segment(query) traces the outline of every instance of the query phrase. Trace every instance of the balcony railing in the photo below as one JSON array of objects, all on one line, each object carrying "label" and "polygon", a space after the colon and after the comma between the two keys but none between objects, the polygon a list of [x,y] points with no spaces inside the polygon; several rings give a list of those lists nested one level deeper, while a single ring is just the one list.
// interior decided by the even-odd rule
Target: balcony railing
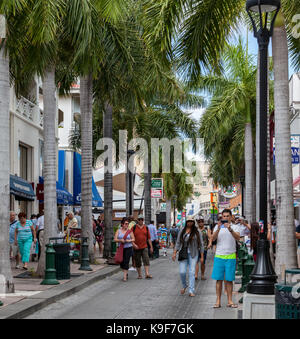
[{"label": "balcony railing", "polygon": [[19,97],[21,98],[17,101],[16,113],[28,121],[33,123],[42,128],[43,128],[43,112],[37,105],[33,103],[29,100],[23,97]]}]

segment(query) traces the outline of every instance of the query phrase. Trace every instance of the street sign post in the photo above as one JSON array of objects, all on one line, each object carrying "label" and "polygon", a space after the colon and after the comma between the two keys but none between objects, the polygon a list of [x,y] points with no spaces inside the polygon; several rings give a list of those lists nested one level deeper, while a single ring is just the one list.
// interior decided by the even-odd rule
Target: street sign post
[{"label": "street sign post", "polygon": [[163,199],[163,179],[161,178],[152,178],[151,183],[151,198]]}]

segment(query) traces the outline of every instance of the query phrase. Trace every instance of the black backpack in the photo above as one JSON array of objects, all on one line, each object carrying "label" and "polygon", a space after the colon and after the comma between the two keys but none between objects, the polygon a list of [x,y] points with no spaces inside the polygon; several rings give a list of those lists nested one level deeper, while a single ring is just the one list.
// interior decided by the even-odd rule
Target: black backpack
[{"label": "black backpack", "polygon": [[170,231],[171,234],[173,238],[177,238],[178,234],[178,229],[176,228],[172,228]]},{"label": "black backpack", "polygon": [[103,235],[103,227],[99,224],[98,223],[94,232],[95,236],[96,236],[98,237]]}]

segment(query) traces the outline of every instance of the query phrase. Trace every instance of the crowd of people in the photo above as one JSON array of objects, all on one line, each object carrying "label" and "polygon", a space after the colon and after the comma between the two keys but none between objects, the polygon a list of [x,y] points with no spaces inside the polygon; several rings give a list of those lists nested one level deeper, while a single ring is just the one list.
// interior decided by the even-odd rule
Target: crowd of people
[{"label": "crowd of people", "polygon": [[[257,222],[249,223],[243,216],[233,216],[231,210],[225,209],[218,217],[217,223],[209,226],[205,225],[203,217],[199,216],[194,219],[188,218],[184,226],[180,228],[175,224],[169,229],[162,224],[156,227],[152,220],[149,225],[145,225],[143,215],[139,215],[136,222],[132,216],[123,218],[114,235],[114,240],[122,249],[123,259],[120,266],[123,271],[123,282],[128,281],[128,271],[133,270],[137,272],[137,279],[143,279],[142,268],[143,263],[146,279],[152,279],[150,272],[150,259],[155,259],[159,257],[159,249],[162,249],[163,256],[167,256],[167,247],[173,248],[172,260],[175,261],[178,253],[179,273],[182,286],[180,293],[183,295],[189,288],[189,296],[195,297],[195,282],[199,277],[199,271],[201,280],[207,280],[205,274],[207,253],[210,248],[214,254],[213,270],[211,278],[216,281],[216,301],[215,308],[221,307],[222,290],[224,281],[228,301],[227,306],[233,308],[238,307],[232,302],[233,284],[236,269],[238,242],[246,242],[255,262],[257,258],[257,243],[259,238],[260,226]],[[20,261],[24,270],[28,270],[28,265],[31,255],[33,262],[37,256],[39,260],[43,242],[44,214],[33,215],[28,220],[25,213],[19,213],[17,221],[15,212],[11,211],[9,237],[11,258],[15,258],[16,268],[20,268]],[[103,247],[105,228],[104,217],[101,213],[97,219],[93,218],[94,247],[96,252],[96,244],[98,244],[100,256],[103,256]],[[81,229],[81,219],[80,212],[67,212],[63,224],[63,229],[58,219],[57,226],[58,232],[62,232],[66,235],[70,229]],[[276,241],[277,231],[276,222],[268,225],[267,239],[271,242],[274,258],[276,258]],[[300,269],[300,223],[295,220],[296,236],[298,243],[298,266]]]}]

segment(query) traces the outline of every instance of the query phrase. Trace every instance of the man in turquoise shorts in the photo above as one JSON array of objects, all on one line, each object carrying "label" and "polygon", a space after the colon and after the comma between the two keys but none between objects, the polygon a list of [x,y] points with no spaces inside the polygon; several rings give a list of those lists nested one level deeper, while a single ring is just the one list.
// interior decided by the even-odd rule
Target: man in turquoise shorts
[{"label": "man in turquoise shorts", "polygon": [[216,288],[217,300],[214,308],[220,308],[221,306],[222,285],[224,279],[225,281],[228,301],[227,307],[236,308],[238,307],[232,302],[233,282],[235,280],[236,262],[236,241],[240,240],[240,231],[239,226],[231,223],[232,213],[228,208],[222,211],[222,218],[215,227],[213,232],[212,241],[217,240],[217,245],[212,276],[212,279],[216,280]]}]

